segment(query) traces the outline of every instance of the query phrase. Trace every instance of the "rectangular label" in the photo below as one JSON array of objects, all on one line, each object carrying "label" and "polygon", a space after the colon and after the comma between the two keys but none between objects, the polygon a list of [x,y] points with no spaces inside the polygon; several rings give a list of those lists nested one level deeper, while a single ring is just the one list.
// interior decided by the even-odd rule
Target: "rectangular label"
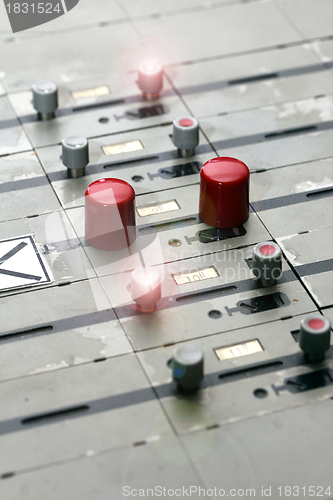
[{"label": "rectangular label", "polygon": [[216,348],[214,350],[219,360],[223,360],[230,359],[260,352],[264,350],[259,342],[256,338],[255,340],[249,341],[239,344],[237,344],[225,347]]},{"label": "rectangular label", "polygon": [[218,277],[219,275],[216,269],[212,266],[213,267],[199,269],[193,272],[174,275],[172,275],[177,285],[181,285],[183,284],[196,282],[213,278]]},{"label": "rectangular label", "polygon": [[77,100],[96,97],[102,96],[110,94],[110,90],[108,86],[106,85],[102,85],[102,86],[74,91],[71,92],[72,97],[76,100]]},{"label": "rectangular label", "polygon": [[181,209],[176,200],[172,200],[170,201],[164,202],[158,205],[154,204],[155,205],[148,205],[140,207],[137,207],[137,212],[140,217],[142,217],[168,212]]},{"label": "rectangular label", "polygon": [[113,155],[135,151],[143,149],[144,147],[141,142],[142,141],[136,140],[132,141],[111,145],[101,147],[105,155]]}]

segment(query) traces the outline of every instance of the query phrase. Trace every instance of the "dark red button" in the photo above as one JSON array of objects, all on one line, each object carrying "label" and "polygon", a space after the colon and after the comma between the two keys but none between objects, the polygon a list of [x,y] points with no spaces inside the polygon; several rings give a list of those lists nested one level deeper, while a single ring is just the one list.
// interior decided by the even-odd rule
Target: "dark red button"
[{"label": "dark red button", "polygon": [[242,161],[228,157],[219,157],[210,160],[203,165],[200,175],[201,179],[200,188],[199,216],[203,222],[213,227],[220,228],[231,228],[242,224],[249,218],[249,169]]},{"label": "dark red button", "polygon": [[88,244],[96,248],[103,250],[117,250],[122,249],[130,245],[134,242],[136,237],[134,204],[135,206],[135,192],[131,185],[125,181],[113,178],[105,178],[95,181],[89,185],[85,193],[85,238]]}]

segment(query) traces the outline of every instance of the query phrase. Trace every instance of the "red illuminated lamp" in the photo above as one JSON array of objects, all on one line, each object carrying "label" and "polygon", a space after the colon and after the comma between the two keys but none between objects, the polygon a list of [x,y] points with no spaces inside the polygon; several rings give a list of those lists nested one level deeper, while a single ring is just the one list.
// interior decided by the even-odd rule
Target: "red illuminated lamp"
[{"label": "red illuminated lamp", "polygon": [[138,79],[137,83],[142,92],[145,97],[152,98],[157,97],[160,93],[163,87],[163,70],[161,65],[156,61],[146,61],[139,66],[138,71]]}]

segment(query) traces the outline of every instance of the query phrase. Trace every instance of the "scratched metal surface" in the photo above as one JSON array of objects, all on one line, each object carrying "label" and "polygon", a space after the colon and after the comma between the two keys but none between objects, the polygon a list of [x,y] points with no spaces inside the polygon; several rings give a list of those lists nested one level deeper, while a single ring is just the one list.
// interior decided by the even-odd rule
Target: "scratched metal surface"
[{"label": "scratched metal surface", "polygon": [[[320,364],[307,364],[297,342],[300,320],[309,313],[320,312],[333,321],[333,145],[333,81],[332,2],[328,0],[219,0],[142,1],[118,0],[109,2],[81,0],[76,7],[62,17],[39,27],[13,35],[2,3],[0,13],[0,500],[104,500],[136,496],[193,498],[231,496],[333,498],[331,461],[333,376],[333,346]],[[218,155],[237,157],[251,168],[250,216],[240,233],[229,234],[222,240],[203,244],[200,234],[209,227],[198,219],[199,171],[204,162]],[[129,249],[109,253],[89,247],[84,239],[84,191],[91,182],[102,177],[118,177],[134,185],[137,208],[158,207],[146,217],[136,213],[137,239]],[[178,343],[198,345],[205,355],[205,377],[196,395],[179,394],[166,365]],[[164,276],[161,299],[155,312],[139,315],[129,293],[130,271],[142,263],[157,267]],[[265,240],[278,242],[283,252],[283,275],[274,286],[262,290],[251,274],[252,246]],[[89,138],[90,158],[85,177],[70,180],[61,160],[61,139],[77,133]],[[156,101],[144,101],[136,84],[137,63],[154,55],[164,66],[164,89]],[[186,114],[197,117],[200,125],[200,144],[191,158],[180,158],[172,142],[172,120]],[[59,107],[53,121],[39,122],[31,102],[31,84],[41,79],[55,80],[59,88]],[[174,275],[198,272],[213,266],[218,276],[176,284]],[[105,95],[75,98],[75,92],[107,86]],[[255,339],[261,349],[248,355],[244,346]],[[224,347],[230,350],[228,359],[219,360],[216,350]],[[103,146],[120,146],[117,154],[105,155]],[[127,152],[120,147],[135,140],[138,148]],[[165,212],[164,204],[171,201],[174,209]]]}]

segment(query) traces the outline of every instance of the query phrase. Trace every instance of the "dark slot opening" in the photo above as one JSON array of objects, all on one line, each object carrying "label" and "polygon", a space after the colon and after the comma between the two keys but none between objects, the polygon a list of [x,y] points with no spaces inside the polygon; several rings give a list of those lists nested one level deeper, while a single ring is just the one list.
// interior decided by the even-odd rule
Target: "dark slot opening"
[{"label": "dark slot opening", "polygon": [[271,362],[258,365],[249,367],[245,367],[241,369],[237,370],[227,373],[223,373],[218,376],[220,379],[229,377],[245,373],[252,373],[256,371],[260,371],[265,369],[267,368],[271,368],[280,366],[284,365],[282,361],[273,361],[275,362]]},{"label": "dark slot opening", "polygon": [[242,84],[255,82],[269,79],[278,78],[278,73],[268,73],[266,74],[258,75],[237,79],[233,79],[229,81],[228,80],[228,85],[237,85]]},{"label": "dark slot opening", "polygon": [[120,104],[124,104],[126,101],[123,99],[118,99],[116,100],[104,101],[102,102],[94,103],[81,106],[73,107],[72,110],[74,112],[78,111],[82,111],[91,109],[104,107],[116,105]]},{"label": "dark slot opening", "polygon": [[283,131],[275,132],[267,134],[263,137],[268,138],[278,137],[286,135],[286,136],[294,134],[300,134],[310,132],[317,130],[317,126],[313,125],[311,126],[302,127],[289,129]]},{"label": "dark slot opening", "polygon": [[6,334],[0,336],[0,343],[2,341],[1,340],[11,338],[40,333],[50,331],[54,329],[55,328],[51,325],[46,325],[48,326],[43,326],[30,329],[27,330],[23,330]]},{"label": "dark slot opening", "polygon": [[140,442],[136,442],[132,445],[136,447],[138,446],[142,446],[147,444],[147,441],[138,441]]},{"label": "dark slot opening", "polygon": [[142,158],[136,159],[120,162],[115,163],[107,164],[103,166],[104,169],[108,169],[117,168],[131,164],[149,163],[156,160],[156,162],[159,158],[159,156],[148,156]]},{"label": "dark slot opening", "polygon": [[7,479],[15,476],[15,473],[13,472],[9,472],[7,473],[3,473],[0,477],[2,479]]},{"label": "dark slot opening", "polygon": [[329,187],[331,188],[323,189],[314,192],[310,192],[306,194],[307,198],[320,198],[332,195],[333,193],[333,187]]},{"label": "dark slot opening", "polygon": [[190,217],[192,218],[188,218],[180,220],[168,222],[140,227],[139,226],[138,231],[143,234],[151,232],[152,230],[157,231],[161,231],[169,229],[173,227],[178,227],[197,222],[197,218],[195,217]]},{"label": "dark slot opening", "polygon": [[70,414],[73,414],[82,412],[90,410],[88,405],[83,405],[81,406],[75,407],[56,411],[47,413],[40,414],[35,416],[26,418],[21,421],[21,424],[24,425],[30,424],[46,420],[49,420],[55,418],[64,417]]},{"label": "dark slot opening", "polygon": [[231,286],[216,287],[215,289],[206,291],[198,292],[191,293],[183,296],[177,297],[176,300],[178,302],[189,302],[200,297],[204,298],[205,300],[206,297],[219,296],[224,293],[231,292],[229,291],[237,290],[237,287],[233,285],[229,285]]}]

